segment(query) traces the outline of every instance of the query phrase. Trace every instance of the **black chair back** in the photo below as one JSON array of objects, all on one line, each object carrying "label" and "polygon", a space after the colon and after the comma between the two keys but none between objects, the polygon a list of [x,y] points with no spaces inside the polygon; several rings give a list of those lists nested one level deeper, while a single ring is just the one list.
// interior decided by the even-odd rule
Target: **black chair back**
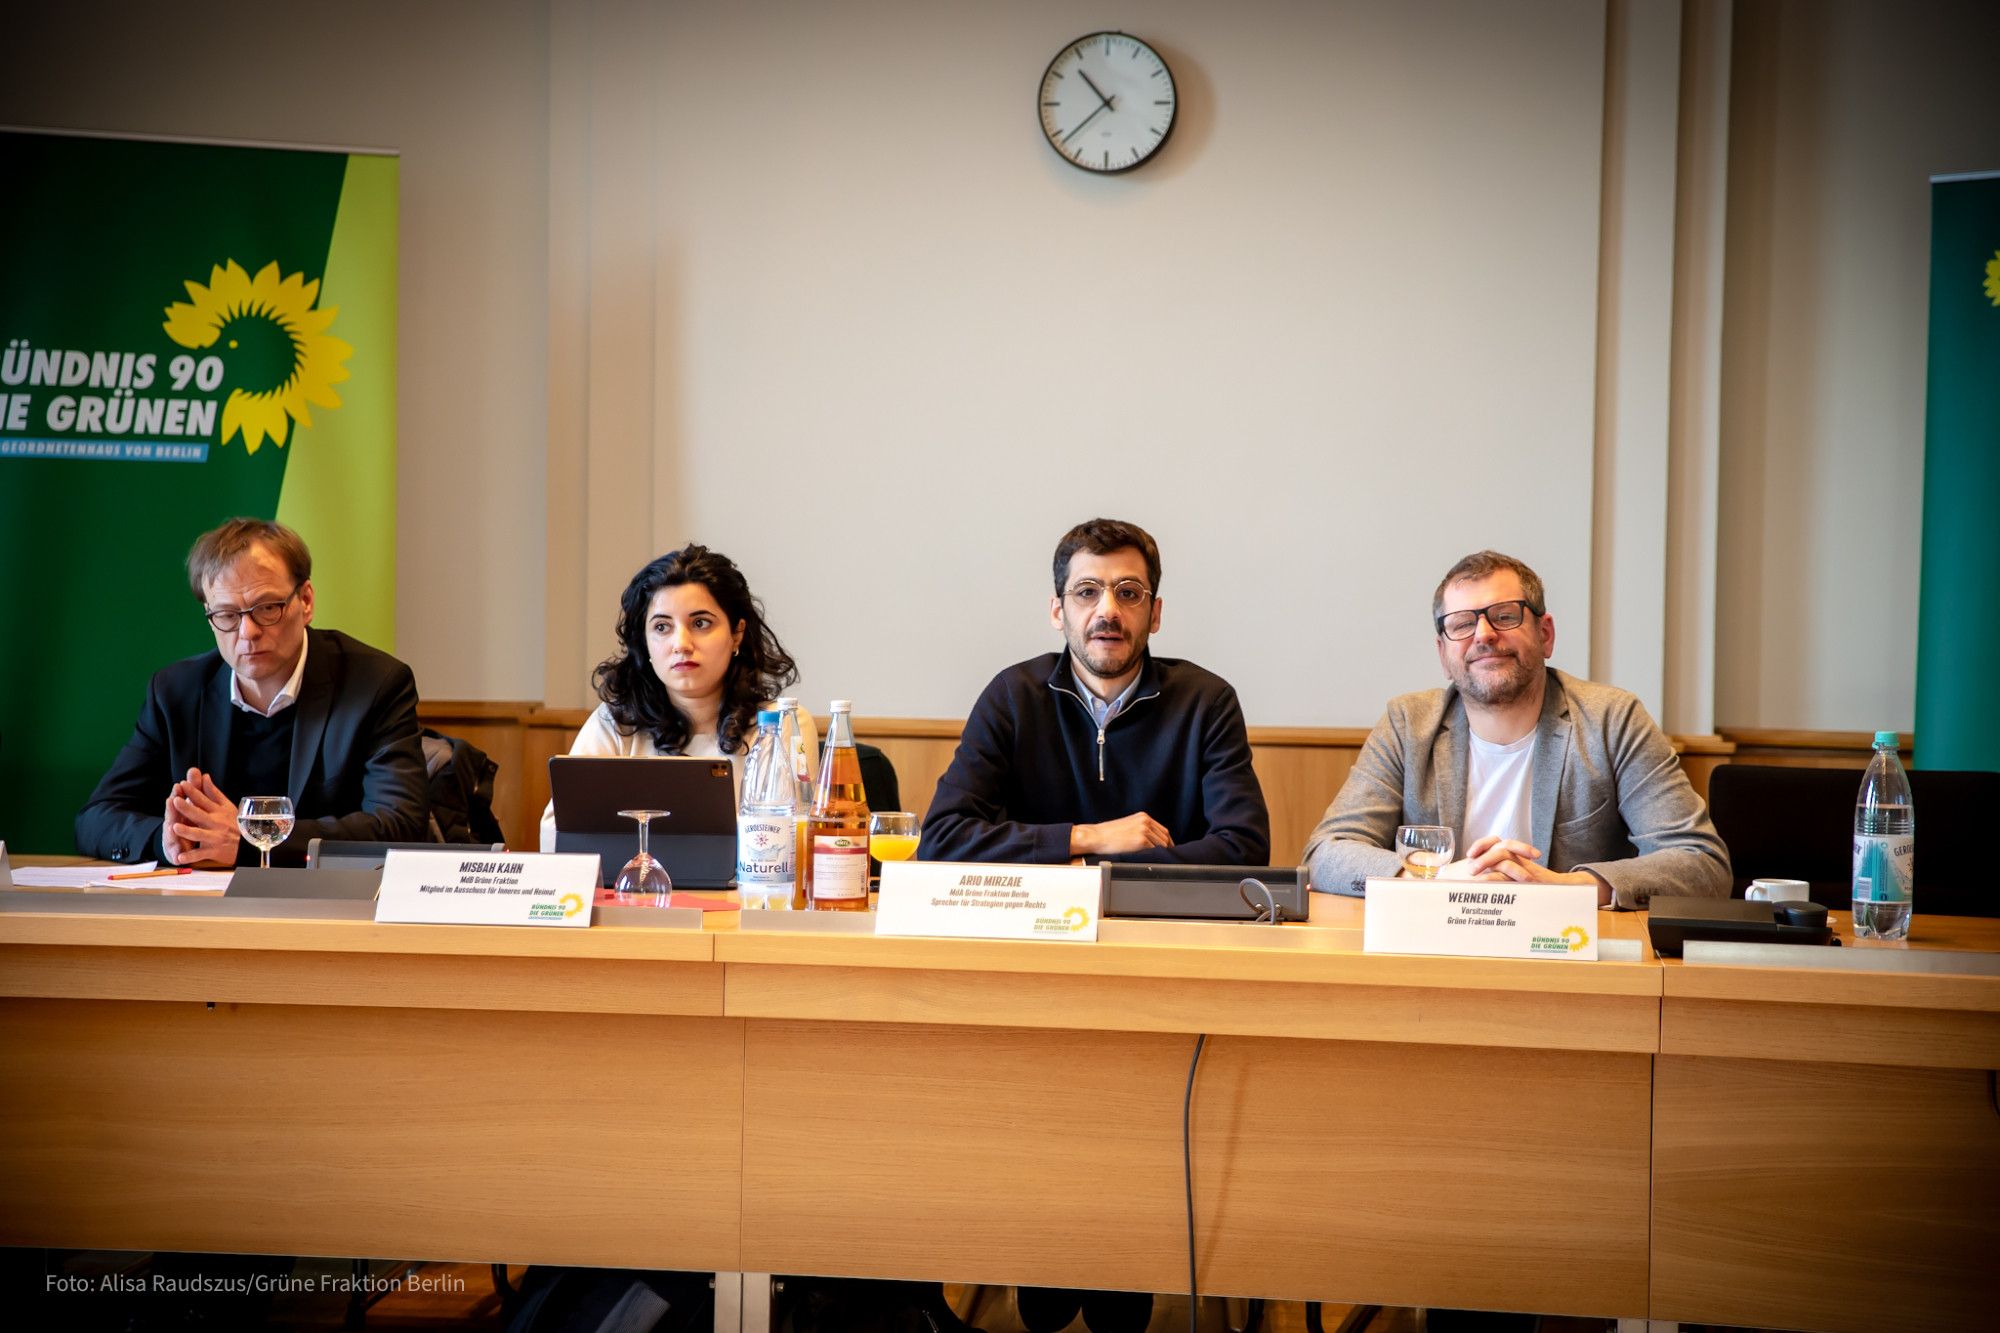
[{"label": "black chair back", "polygon": [[898,777],[892,763],[880,748],[864,742],[857,742],[856,748],[861,767],[864,789],[871,811],[894,811],[902,809]]},{"label": "black chair back", "polygon": [[[1723,764],[1709,776],[1710,815],[1729,850],[1738,898],[1752,878],[1774,877],[1807,880],[1813,901],[1842,911],[1850,907],[1854,808],[1863,770]],[[2000,880],[1978,863],[1983,859],[1982,821],[2000,813],[2000,773],[1914,770],[1909,773],[1917,821],[1918,847],[1915,862],[1915,913],[2000,917]]]}]

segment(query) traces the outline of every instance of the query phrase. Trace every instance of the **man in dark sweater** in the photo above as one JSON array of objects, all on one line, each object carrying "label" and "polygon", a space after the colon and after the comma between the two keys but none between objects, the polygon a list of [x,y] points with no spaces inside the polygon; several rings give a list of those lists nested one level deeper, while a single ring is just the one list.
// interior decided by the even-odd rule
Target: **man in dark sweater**
[{"label": "man in dark sweater", "polygon": [[[1161,624],[1160,561],[1156,542],[1135,524],[1096,518],[1070,530],[1055,549],[1050,620],[1067,647],[1008,668],[993,679],[973,708],[950,767],[940,780],[921,833],[920,859],[1047,863],[1084,859],[1262,866],[1269,857],[1269,821],[1237,699],[1228,683],[1192,663],[1152,656],[1146,643]],[[1153,1299],[1144,1293],[1022,1288],[1016,1290],[1018,1312],[1028,1333],[1055,1333],[1081,1313],[1092,1333],[1141,1333],[1149,1321]]]},{"label": "man in dark sweater", "polygon": [[1146,644],[1161,623],[1160,560],[1154,539],[1133,524],[1096,518],[1069,531],[1056,548],[1050,618],[1067,648],[1015,665],[997,675],[978,699],[925,819],[919,856],[924,859],[1057,863],[1077,858],[1263,866],[1270,850],[1268,816],[1235,693],[1225,681],[1190,662],[1152,656]]},{"label": "man in dark sweater", "polygon": [[429,811],[413,677],[406,665],[340,632],[309,629],[314,607],[310,553],[296,533],[274,522],[236,518],[199,538],[187,557],[190,585],[215,633],[216,651],[172,664],[153,676],[135,730],[76,819],[77,846],[82,854],[123,862],[157,859],[170,864],[256,863],[257,851],[237,830],[236,803],[246,795],[286,795],[292,799],[297,821],[292,835],[272,852],[273,863],[302,864],[310,838],[370,841],[418,840],[427,835]]}]

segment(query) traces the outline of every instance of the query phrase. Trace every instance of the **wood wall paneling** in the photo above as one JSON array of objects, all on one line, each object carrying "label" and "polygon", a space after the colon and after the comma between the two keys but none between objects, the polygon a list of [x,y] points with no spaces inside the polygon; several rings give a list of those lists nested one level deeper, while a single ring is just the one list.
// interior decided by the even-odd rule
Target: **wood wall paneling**
[{"label": "wood wall paneling", "polygon": [[[1760,728],[1732,728],[1721,730],[1736,745],[1736,762],[1786,767],[1865,768],[1872,752],[1873,733],[1812,731]],[[1913,762],[1914,740],[1911,732],[1900,736],[1899,754],[1906,767]]]},{"label": "wood wall paneling", "polygon": [[554,756],[566,754],[590,712],[586,709],[537,709],[525,719],[522,750],[524,769],[516,817],[523,832],[518,846],[527,849],[537,848],[541,818],[550,798],[548,762]]},{"label": "wood wall paneling", "polygon": [[494,782],[494,808],[509,847],[522,848],[527,831],[519,821],[523,800],[523,783],[527,772],[523,747],[526,732],[521,721],[538,706],[530,702],[446,702],[420,705],[421,725],[449,736],[462,738],[485,752],[498,766]]}]

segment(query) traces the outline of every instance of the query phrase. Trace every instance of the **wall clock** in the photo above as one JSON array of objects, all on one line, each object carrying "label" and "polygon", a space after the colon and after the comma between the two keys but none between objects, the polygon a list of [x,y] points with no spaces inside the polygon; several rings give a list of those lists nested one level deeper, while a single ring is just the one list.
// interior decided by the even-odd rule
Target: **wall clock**
[{"label": "wall clock", "polygon": [[1075,166],[1103,175],[1131,170],[1149,160],[1166,142],[1176,121],[1177,99],[1173,76],[1161,56],[1147,43],[1130,35],[1109,31],[1090,34],[1065,46],[1050,62],[1041,81],[1038,110],[1045,135],[1053,150]]}]

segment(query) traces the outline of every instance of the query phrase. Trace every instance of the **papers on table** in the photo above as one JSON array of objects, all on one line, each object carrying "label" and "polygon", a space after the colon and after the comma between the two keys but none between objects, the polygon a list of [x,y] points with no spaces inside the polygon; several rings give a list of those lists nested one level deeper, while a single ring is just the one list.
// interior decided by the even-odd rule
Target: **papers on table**
[{"label": "papers on table", "polygon": [[159,868],[153,861],[122,866],[95,864],[59,866],[17,866],[12,869],[15,888],[140,890],[151,892],[220,892],[226,889],[234,872],[197,870],[179,874],[145,875]]},{"label": "papers on table", "polygon": [[16,866],[12,872],[16,888],[83,888],[105,875],[107,868],[102,865],[70,865],[66,866]]}]

